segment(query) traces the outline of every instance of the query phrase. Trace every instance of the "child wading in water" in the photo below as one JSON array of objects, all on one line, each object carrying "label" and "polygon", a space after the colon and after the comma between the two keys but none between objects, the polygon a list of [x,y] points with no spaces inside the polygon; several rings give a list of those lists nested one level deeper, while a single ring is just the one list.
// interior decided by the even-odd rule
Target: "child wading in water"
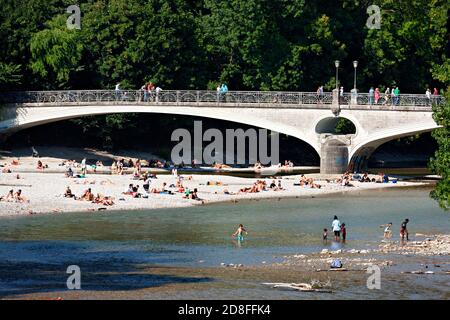
[{"label": "child wading in water", "polygon": [[231,236],[233,237],[237,236],[236,237],[238,241],[242,241],[244,240],[243,236],[243,232],[245,232],[246,236],[248,233],[247,231],[242,224],[240,224],[238,228],[234,234]]},{"label": "child wading in water", "polygon": [[327,243],[328,231],[329,230],[325,228],[324,230],[323,228],[323,242],[326,243]]},{"label": "child wading in water", "polygon": [[345,223],[342,223],[341,226],[341,232],[342,242],[345,243],[346,239],[346,227]]},{"label": "child wading in water", "polygon": [[407,229],[407,225],[409,221],[409,219],[405,219],[401,224],[400,232],[400,236],[403,243],[406,235],[406,241],[409,241],[409,234]]},{"label": "child wading in water", "polygon": [[390,223],[389,223],[385,225],[381,225],[380,227],[384,227],[385,228],[384,231],[384,239],[388,239],[392,237],[392,231],[391,229],[393,224],[392,223],[391,221]]}]

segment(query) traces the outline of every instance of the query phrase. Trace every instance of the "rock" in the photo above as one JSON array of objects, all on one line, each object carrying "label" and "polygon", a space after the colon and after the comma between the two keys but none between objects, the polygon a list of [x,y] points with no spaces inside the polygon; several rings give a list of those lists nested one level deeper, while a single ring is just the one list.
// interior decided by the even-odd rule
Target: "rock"
[{"label": "rock", "polygon": [[328,254],[329,252],[329,250],[328,249],[324,249],[319,253],[324,254]]},{"label": "rock", "polygon": [[226,266],[226,264],[222,262],[220,265],[222,266]]}]

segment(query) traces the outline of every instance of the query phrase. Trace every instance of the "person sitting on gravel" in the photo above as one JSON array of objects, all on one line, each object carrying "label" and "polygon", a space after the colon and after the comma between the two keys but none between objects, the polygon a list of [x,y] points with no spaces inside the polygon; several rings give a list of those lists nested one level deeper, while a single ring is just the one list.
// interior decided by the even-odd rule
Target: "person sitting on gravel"
[{"label": "person sitting on gravel", "polygon": [[71,167],[68,167],[68,168],[65,173],[65,176],[68,178],[72,178],[74,177],[74,173]]},{"label": "person sitting on gravel", "polygon": [[19,189],[14,195],[14,200],[17,202],[21,203],[25,202],[29,202],[26,198],[22,196],[22,191]]},{"label": "person sitting on gravel", "polygon": [[277,187],[276,184],[275,180],[272,180],[271,185],[270,183],[269,188],[273,190],[274,189]]},{"label": "person sitting on gravel", "polygon": [[12,188],[7,194],[7,195],[0,197],[0,201],[10,202],[14,200],[14,192]]},{"label": "person sitting on gravel", "polygon": [[76,198],[74,194],[72,192],[69,186],[66,189],[65,194],[64,192],[64,197],[69,198]]},{"label": "person sitting on gravel", "polygon": [[78,200],[87,201],[93,202],[92,201],[94,200],[94,196],[91,190],[91,188],[88,188]]},{"label": "person sitting on gravel", "polygon": [[201,201],[201,200],[198,196],[198,192],[197,188],[194,188],[193,192],[191,192],[190,196],[189,194],[189,199],[194,200],[196,200]]},{"label": "person sitting on gravel", "polygon": [[133,189],[131,196],[134,198],[141,198],[142,194],[141,196],[141,193],[139,193],[139,185],[135,185],[137,186],[133,186],[133,187],[132,191]]},{"label": "person sitting on gravel", "polygon": [[112,197],[104,196],[100,195],[102,194],[96,194],[98,195],[94,198],[93,203],[98,204],[104,205],[106,206],[110,206],[114,205],[114,202]]},{"label": "person sitting on gravel", "polygon": [[44,170],[44,166],[41,160],[38,160],[37,164],[37,168],[38,170],[42,170],[42,171]]},{"label": "person sitting on gravel", "polygon": [[370,178],[369,177],[367,172],[366,171],[359,181],[362,182],[371,182]]},{"label": "person sitting on gravel", "polygon": [[133,184],[129,184],[128,190],[122,193],[122,194],[127,195],[132,195],[133,191],[134,184],[133,186]]}]

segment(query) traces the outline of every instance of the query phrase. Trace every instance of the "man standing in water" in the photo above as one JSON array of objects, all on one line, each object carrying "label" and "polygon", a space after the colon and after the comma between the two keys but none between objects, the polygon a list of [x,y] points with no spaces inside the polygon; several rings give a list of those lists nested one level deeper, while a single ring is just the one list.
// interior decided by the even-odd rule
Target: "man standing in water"
[{"label": "man standing in water", "polygon": [[332,223],[332,229],[334,233],[334,238],[336,242],[338,242],[340,241],[340,237],[341,225],[340,221],[339,221],[337,216],[334,216],[334,219]]},{"label": "man standing in water", "polygon": [[407,225],[409,221],[409,219],[405,219],[401,224],[400,232],[400,236],[403,243],[406,234],[406,241],[409,241],[409,234],[407,229]]}]

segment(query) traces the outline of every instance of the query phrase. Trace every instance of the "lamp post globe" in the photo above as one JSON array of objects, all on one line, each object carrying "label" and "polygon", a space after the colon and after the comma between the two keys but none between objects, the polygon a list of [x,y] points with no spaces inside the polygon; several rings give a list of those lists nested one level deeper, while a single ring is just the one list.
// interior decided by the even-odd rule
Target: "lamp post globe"
[{"label": "lamp post globe", "polygon": [[356,61],[353,61],[354,71],[354,88],[356,91],[356,70],[358,65],[358,61],[354,60]]},{"label": "lamp post globe", "polygon": [[340,61],[339,60],[335,60],[336,74],[336,88],[338,91],[338,70],[340,63]]}]

